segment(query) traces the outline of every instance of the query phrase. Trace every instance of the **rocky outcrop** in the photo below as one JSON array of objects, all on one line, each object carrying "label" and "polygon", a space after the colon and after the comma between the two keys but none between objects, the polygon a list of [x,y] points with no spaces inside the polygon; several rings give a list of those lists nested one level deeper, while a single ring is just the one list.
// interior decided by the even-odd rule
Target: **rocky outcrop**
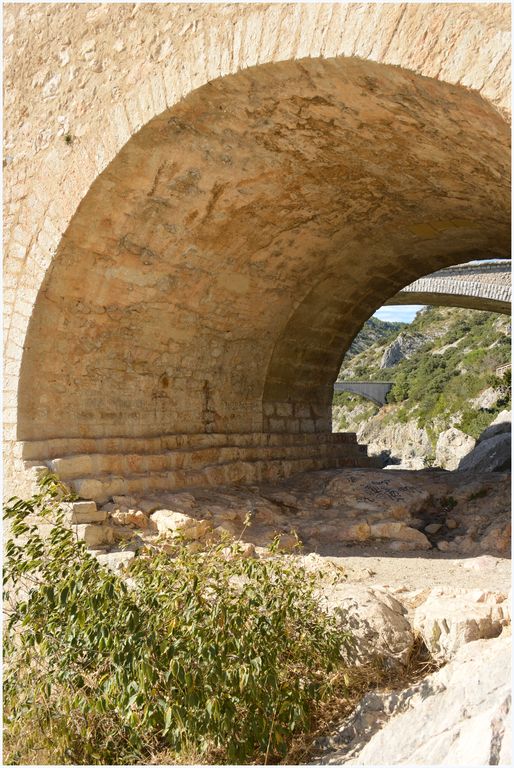
[{"label": "rocky outcrop", "polygon": [[477,444],[502,433],[511,432],[511,411],[507,410],[503,410],[498,415],[484,431],[480,435],[477,441]]},{"label": "rocky outcrop", "polygon": [[489,409],[494,407],[502,394],[500,390],[492,387],[489,387],[484,390],[475,398],[469,401],[470,405],[478,409]]},{"label": "rocky outcrop", "polygon": [[504,432],[493,436],[480,442],[474,449],[462,457],[458,465],[458,469],[464,471],[488,472],[505,471],[510,470],[511,464],[511,432]]},{"label": "rocky outcrop", "polygon": [[354,711],[324,743],[326,754],[314,762],[325,764],[369,765],[454,765],[479,766],[492,764],[511,765],[510,711],[511,707],[510,674],[511,658],[511,638],[507,636],[496,639],[473,642],[462,647],[451,662],[419,683],[399,692],[386,694],[368,693]]},{"label": "rocky outcrop", "polygon": [[499,636],[504,626],[510,624],[510,604],[505,593],[482,590],[472,590],[445,588],[438,587],[431,590],[425,600],[415,608],[412,623],[413,630],[420,635],[433,658],[442,661],[449,661],[464,644],[480,639],[489,639]]},{"label": "rocky outcrop", "polygon": [[458,429],[454,427],[450,427],[449,429],[441,433],[437,441],[435,455],[435,462],[438,467],[449,470],[453,470],[457,468],[461,459],[472,451],[476,442],[474,438]]},{"label": "rocky outcrop", "polygon": [[380,412],[374,417],[361,423],[357,430],[358,440],[368,445],[368,455],[384,455],[387,464],[401,463],[402,468],[409,469],[424,469],[424,459],[432,453],[432,446],[428,434],[424,428],[419,428],[413,419],[405,423],[383,423],[385,414]]},{"label": "rocky outcrop", "polygon": [[329,611],[340,616],[343,628],[352,632],[354,644],[347,652],[349,662],[359,664],[368,662],[372,659],[379,659],[389,668],[407,665],[414,643],[414,635],[411,625],[406,617],[407,611],[399,601],[383,590],[362,588],[356,584],[340,584],[331,587],[323,593],[323,604]]},{"label": "rocky outcrop", "polygon": [[101,518],[107,518],[91,532],[91,546],[115,546],[116,542],[132,540],[154,546],[161,542],[171,546],[178,537],[200,547],[211,541],[231,537],[267,550],[275,538],[279,536],[279,548],[284,551],[320,552],[330,556],[359,547],[371,547],[384,553],[435,551],[469,555],[491,554],[505,556],[510,550],[510,475],[506,473],[487,474],[438,472],[433,470],[384,472],[377,469],[347,469],[303,473],[281,484],[252,486],[193,489],[187,493],[163,493],[141,498],[117,497],[99,510]]},{"label": "rocky outcrop", "polygon": [[394,367],[402,360],[411,356],[427,341],[427,337],[419,333],[401,332],[395,340],[385,348],[380,364],[381,369]]}]

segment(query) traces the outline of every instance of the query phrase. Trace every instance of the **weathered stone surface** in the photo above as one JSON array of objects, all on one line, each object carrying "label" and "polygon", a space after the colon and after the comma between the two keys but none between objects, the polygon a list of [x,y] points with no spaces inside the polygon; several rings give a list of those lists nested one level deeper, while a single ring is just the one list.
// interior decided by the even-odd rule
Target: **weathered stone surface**
[{"label": "weathered stone surface", "polygon": [[425,535],[421,531],[411,528],[400,522],[385,521],[385,522],[374,524],[370,526],[370,536],[374,538],[393,539],[399,541],[412,542],[418,549],[427,549],[431,548],[431,544]]},{"label": "weathered stone surface", "polygon": [[458,470],[484,472],[505,471],[511,468],[511,436],[510,432],[504,432],[484,440],[477,445],[474,449],[459,461]]},{"label": "weathered stone surface", "polygon": [[392,694],[367,694],[356,709],[324,743],[325,755],[314,762],[325,764],[367,765],[446,765],[479,766],[494,764],[511,765],[510,721],[511,700],[510,679],[511,657],[511,637],[502,638],[478,641],[462,647],[451,662],[416,685]]},{"label": "weathered stone surface", "polygon": [[411,626],[406,616],[406,611],[400,602],[384,591],[365,589],[354,584],[338,584],[324,589],[322,603],[329,611],[340,615],[343,627],[351,630],[355,641],[355,647],[349,654],[349,658],[363,664],[373,658],[379,658],[391,666],[406,664],[415,641]]},{"label": "weathered stone surface", "polygon": [[197,520],[182,513],[166,509],[161,509],[151,514],[151,520],[159,532],[163,534],[179,535],[187,540],[195,540],[203,538],[211,529],[211,525],[209,521],[205,520]]},{"label": "weathered stone surface", "polygon": [[505,410],[500,412],[487,428],[481,433],[477,441],[477,444],[504,432],[511,432],[511,411]]},{"label": "weathered stone surface", "polygon": [[392,343],[388,345],[384,351],[380,364],[380,368],[390,368],[396,366],[401,360],[410,358],[427,340],[422,334],[415,334],[407,332],[402,332]]},{"label": "weathered stone surface", "polygon": [[108,526],[91,524],[79,524],[72,527],[78,539],[84,541],[88,547],[94,548],[99,545],[106,545],[112,543],[114,540],[113,530]]},{"label": "weathered stone surface", "polygon": [[133,509],[125,510],[116,509],[110,513],[111,519],[116,523],[122,525],[128,525],[137,528],[146,529],[150,524],[147,516],[140,510],[135,510]]},{"label": "weathered stone surface", "polygon": [[[508,163],[510,131],[504,117],[508,109],[509,9],[441,4],[428,15],[422,6],[299,5],[217,6],[87,6],[11,4],[5,16],[6,140],[6,419],[10,482],[24,468],[15,442],[62,439],[66,448],[56,459],[71,457],[73,440],[93,441],[84,453],[97,457],[97,440],[190,433],[313,434],[330,431],[330,389],[343,351],[372,310],[404,285],[466,253],[506,255],[510,244]],[[125,466],[108,486],[109,496],[142,491],[148,471],[161,483],[152,458],[134,479],[131,453],[124,454]],[[248,477],[248,466],[226,466],[220,456],[211,473],[237,483]],[[301,469],[293,464],[271,467],[265,459],[261,470],[281,476]],[[189,466],[172,468],[174,487],[180,487]],[[94,39],[94,51],[81,52]]]},{"label": "weathered stone surface", "polygon": [[461,646],[472,641],[497,637],[501,632],[503,627],[510,622],[510,609],[505,594],[435,588],[415,610],[412,621],[413,629],[420,633],[433,658],[447,661],[452,658]]},{"label": "weathered stone surface", "polygon": [[471,451],[474,447],[476,442],[474,438],[454,427],[450,427],[449,429],[441,433],[437,441],[436,448],[435,461],[437,465],[448,470],[453,470],[459,468],[459,461]]},{"label": "weathered stone surface", "polygon": [[103,554],[101,553],[95,555],[100,564],[116,572],[123,572],[129,567],[135,556],[135,552],[128,550],[122,551],[114,551]]},{"label": "weathered stone surface", "polygon": [[91,501],[79,501],[63,504],[62,506],[65,512],[65,519],[70,523],[75,524],[104,522],[107,518],[107,512],[102,509],[98,510],[95,502]]},{"label": "weathered stone surface", "polygon": [[432,523],[424,527],[425,532],[429,533],[430,534],[434,534],[438,532],[441,528],[443,526],[439,523]]},{"label": "weathered stone surface", "polygon": [[469,401],[472,406],[478,409],[489,409],[494,407],[501,394],[499,390],[492,387],[488,387],[488,388],[484,390],[475,398]]}]

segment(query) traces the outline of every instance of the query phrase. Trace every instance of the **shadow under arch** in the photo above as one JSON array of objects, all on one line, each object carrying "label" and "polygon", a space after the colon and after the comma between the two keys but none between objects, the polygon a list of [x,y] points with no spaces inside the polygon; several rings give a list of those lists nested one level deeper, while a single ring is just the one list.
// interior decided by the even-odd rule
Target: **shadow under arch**
[{"label": "shadow under arch", "polygon": [[509,128],[498,112],[476,93],[394,67],[350,58],[310,59],[258,66],[207,84],[147,124],[131,138],[89,190],[64,235],[38,296],[26,339],[19,386],[18,437],[21,441],[82,438],[151,437],[163,434],[329,432],[332,388],[343,354],[365,319],[389,296],[427,272],[472,258],[507,257],[509,238]]}]

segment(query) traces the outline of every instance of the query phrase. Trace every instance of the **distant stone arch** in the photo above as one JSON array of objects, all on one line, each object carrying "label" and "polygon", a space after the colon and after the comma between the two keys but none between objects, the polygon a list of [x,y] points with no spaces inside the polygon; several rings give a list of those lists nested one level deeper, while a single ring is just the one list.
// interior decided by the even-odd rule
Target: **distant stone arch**
[{"label": "distant stone arch", "polygon": [[387,400],[387,396],[393,385],[393,382],[357,381],[339,381],[334,384],[334,393],[345,392],[356,394],[369,400],[380,407],[386,404]]},{"label": "distant stone arch", "polygon": [[510,261],[481,264],[470,264],[447,268],[426,276],[405,287],[385,303],[391,305],[416,304],[421,305],[450,306],[509,314],[511,313],[511,265]]}]

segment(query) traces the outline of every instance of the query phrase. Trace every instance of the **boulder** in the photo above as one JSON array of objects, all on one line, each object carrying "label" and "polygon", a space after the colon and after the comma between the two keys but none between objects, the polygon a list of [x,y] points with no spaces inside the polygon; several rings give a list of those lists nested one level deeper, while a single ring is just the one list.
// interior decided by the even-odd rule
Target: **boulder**
[{"label": "boulder", "polygon": [[203,538],[211,529],[211,525],[209,521],[205,520],[197,520],[188,516],[183,513],[167,509],[159,509],[151,515],[151,520],[161,534],[176,536],[180,536],[187,540],[197,540]]},{"label": "boulder", "polygon": [[365,663],[375,658],[379,658],[389,666],[394,668],[407,664],[414,642],[414,635],[410,624],[406,616],[406,610],[401,603],[390,595],[378,589],[368,589],[352,584],[326,585],[323,590],[322,603],[329,612],[340,616],[343,628],[351,631],[355,641],[355,646],[348,654],[349,660],[358,664]]},{"label": "boulder", "polygon": [[483,430],[478,439],[477,444],[497,435],[507,432],[511,432],[511,411],[505,410],[500,412],[487,428]]},{"label": "boulder", "polygon": [[111,518],[116,524],[132,526],[132,527],[144,529],[149,526],[149,521],[147,516],[140,510],[131,509],[125,510],[116,509],[111,514]]},{"label": "boulder", "polygon": [[100,564],[116,572],[120,572],[126,570],[135,557],[135,552],[128,550],[123,550],[119,551],[115,551],[103,554],[101,553],[95,555]]},{"label": "boulder", "polygon": [[446,765],[479,766],[494,764],[511,765],[510,717],[511,699],[510,683],[511,645],[509,636],[492,640],[482,640],[463,646],[451,662],[419,683],[401,691],[386,694],[368,693],[347,719],[327,738],[319,745],[325,750],[324,756],[313,761],[320,764],[373,765]]},{"label": "boulder", "polygon": [[510,432],[504,432],[482,441],[469,453],[461,458],[457,468],[461,471],[488,472],[509,470],[511,466],[511,436]]},{"label": "boulder", "polygon": [[453,590],[449,592],[443,588],[434,588],[423,602],[415,609],[412,620],[413,629],[421,635],[433,658],[443,661],[450,660],[461,646],[472,641],[497,637],[501,633],[503,626],[510,622],[510,612],[506,594],[479,591]]},{"label": "boulder", "polygon": [[455,470],[459,465],[459,461],[471,451],[475,446],[476,440],[455,427],[452,427],[440,434],[436,444],[435,463],[442,468],[449,470]]},{"label": "boulder", "polygon": [[409,542],[416,545],[416,548],[423,549],[430,549],[431,545],[428,539],[422,532],[408,526],[401,522],[385,520],[385,521],[371,525],[370,528],[370,534],[371,538],[390,539],[397,541]]}]

